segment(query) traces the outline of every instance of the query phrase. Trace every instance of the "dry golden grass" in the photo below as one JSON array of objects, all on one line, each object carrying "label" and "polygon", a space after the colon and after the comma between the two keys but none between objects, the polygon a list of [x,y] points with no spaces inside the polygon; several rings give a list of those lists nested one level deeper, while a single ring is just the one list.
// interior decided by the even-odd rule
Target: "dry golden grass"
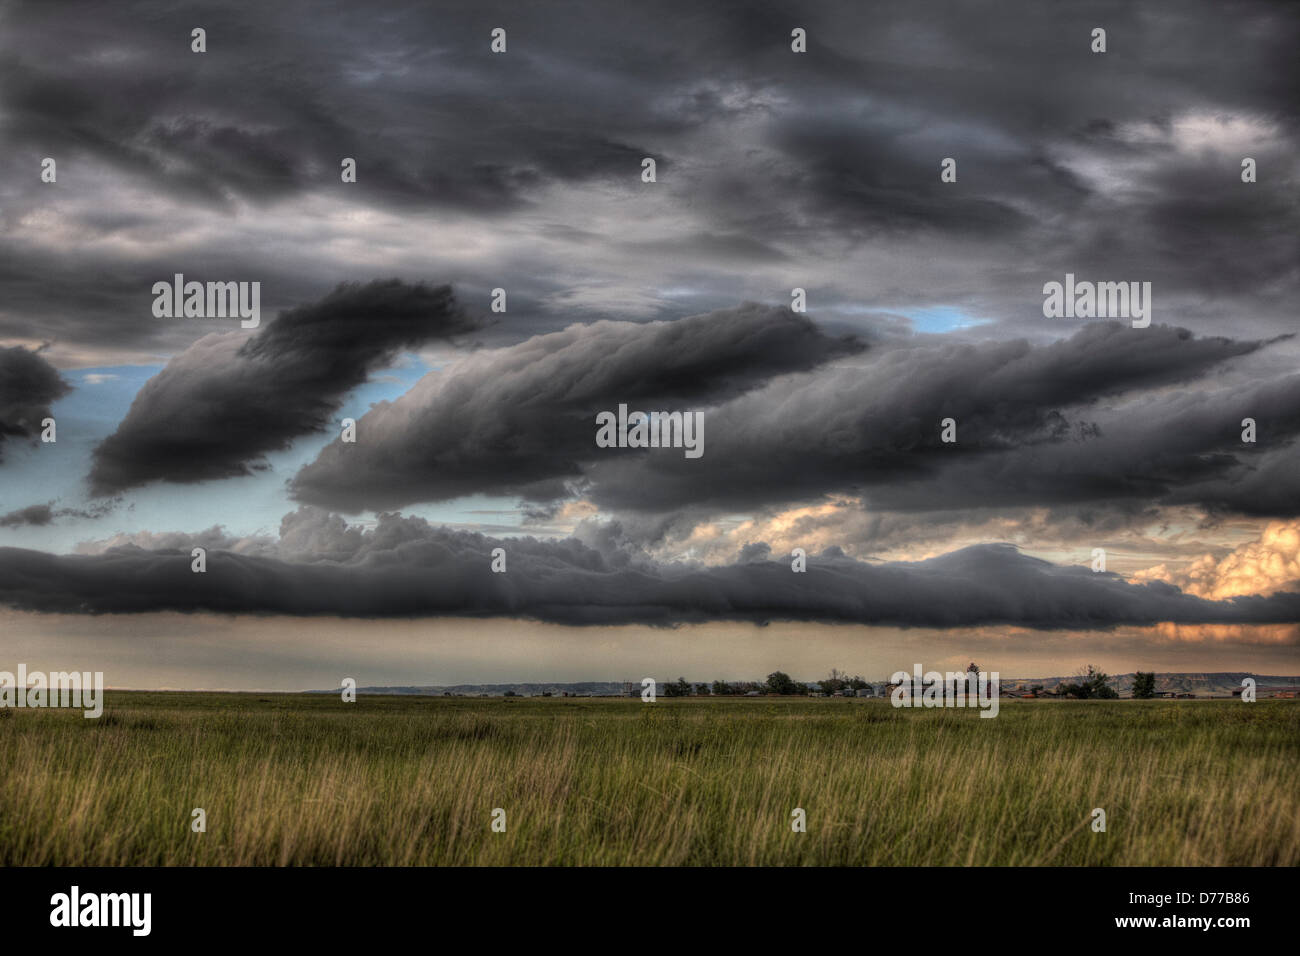
[{"label": "dry golden grass", "polygon": [[[1300,704],[1290,701],[1004,702],[998,719],[980,719],[976,710],[895,710],[886,701],[789,699],[615,700],[364,697],[354,705],[326,696],[110,693],[104,717],[86,721],[78,711],[0,711],[0,863],[8,865],[600,865],[1300,865]],[[1094,834],[1089,825],[1094,806],[1106,809],[1108,832]],[[496,806],[507,812],[507,833],[492,833],[488,824]],[[207,833],[189,829],[194,807],[207,810]],[[807,812],[807,833],[791,832],[791,810]]]}]

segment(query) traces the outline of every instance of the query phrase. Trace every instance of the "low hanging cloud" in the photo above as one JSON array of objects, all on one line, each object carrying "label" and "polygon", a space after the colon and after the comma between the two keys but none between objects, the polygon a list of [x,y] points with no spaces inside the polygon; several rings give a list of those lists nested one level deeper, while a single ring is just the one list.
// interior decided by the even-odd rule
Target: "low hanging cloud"
[{"label": "low hanging cloud", "polygon": [[[1004,624],[1040,629],[1102,629],[1121,625],[1186,624],[1287,624],[1300,620],[1300,592],[1210,602],[1160,582],[1137,584],[1081,566],[1060,566],[1027,556],[1008,545],[978,545],[920,562],[869,563],[846,557],[835,548],[808,557],[807,572],[795,573],[787,557],[772,560],[765,545],[754,545],[725,567],[660,563],[619,545],[615,528],[594,525],[566,540],[502,539],[430,526],[425,520],[384,513],[373,530],[358,529],[319,509],[301,508],[283,519],[279,542],[259,539],[250,551],[218,550],[208,552],[206,573],[193,573],[189,548],[113,547],[96,554],[57,555],[15,548],[0,548],[0,603],[24,610],[90,613],[131,613],[163,611],[345,616],[363,618],[464,616],[525,618],[572,625],[643,624],[666,626],[695,621],[811,621],[943,628]],[[506,572],[494,573],[490,567],[496,547],[505,551]]]},{"label": "low hanging cloud", "polygon": [[154,481],[188,483],[246,475],[259,467],[263,454],[288,447],[294,439],[324,429],[348,392],[395,359],[401,350],[474,330],[481,324],[461,311],[449,286],[434,287],[394,280],[342,285],[317,302],[283,312],[251,337],[239,331],[208,334],[169,362],[166,367],[143,386],[118,429],[95,449],[90,477],[92,492],[100,497]]},{"label": "low hanging cloud", "polygon": [[296,476],[291,487],[298,500],[346,511],[399,507],[413,502],[443,500],[474,493],[511,492],[542,500],[566,496],[565,482],[581,477],[584,464],[598,454],[620,454],[596,449],[595,414],[627,402],[630,410],[689,410],[729,400],[785,373],[805,370],[866,347],[855,338],[829,336],[810,320],[787,309],[749,304],[669,322],[638,323],[602,321],[528,339],[519,345],[470,355],[447,369],[429,373],[396,401],[378,403],[358,421],[356,443],[333,442]]},{"label": "low hanging cloud", "polygon": [[71,386],[63,380],[59,372],[36,351],[20,347],[0,348],[0,462],[3,458],[5,442],[12,438],[33,438],[40,432],[42,420],[51,415],[50,407],[53,402],[71,391]]}]

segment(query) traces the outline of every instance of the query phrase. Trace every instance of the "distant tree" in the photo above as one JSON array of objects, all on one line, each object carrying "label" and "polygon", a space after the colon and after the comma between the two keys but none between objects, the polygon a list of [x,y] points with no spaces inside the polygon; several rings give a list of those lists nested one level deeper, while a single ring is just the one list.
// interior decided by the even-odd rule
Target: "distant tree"
[{"label": "distant tree", "polygon": [[1108,685],[1108,676],[1093,665],[1088,665],[1085,670],[1079,675],[1079,680],[1075,682],[1062,683],[1057,692],[1064,696],[1071,696],[1080,699],[1113,699],[1118,697],[1118,693]]},{"label": "distant tree", "polygon": [[506,690],[503,695],[505,697],[510,698],[518,696],[515,691],[510,690]]},{"label": "distant tree", "polygon": [[819,688],[828,696],[832,695],[843,690],[846,685],[846,675],[832,667],[828,678],[817,681]]},{"label": "distant tree", "polygon": [[679,677],[675,683],[665,683],[663,687],[663,696],[668,697],[687,697],[691,695],[691,686],[683,677]]},{"label": "distant tree", "polygon": [[708,696],[710,693],[710,686],[706,683],[700,683],[695,686],[695,691],[698,696]]},{"label": "distant tree", "polygon": [[798,693],[798,686],[789,675],[778,670],[768,675],[764,688],[767,693],[786,695],[792,695]]},{"label": "distant tree", "polygon": [[714,680],[712,687],[712,695],[725,696],[735,695],[736,691],[734,687],[726,682],[719,680]]},{"label": "distant tree", "polygon": [[1044,690],[1044,686],[1041,684],[1036,684],[1029,687],[1029,693],[1036,698]]},{"label": "distant tree", "polygon": [[859,675],[857,675],[847,681],[848,688],[855,691],[865,689],[868,687],[867,682]]},{"label": "distant tree", "polygon": [[1119,696],[1117,691],[1108,684],[1109,677],[1105,673],[1090,665],[1086,674],[1090,691],[1090,697],[1094,699],[1115,699]]},{"label": "distant tree", "polygon": [[1152,699],[1155,695],[1155,676],[1154,672],[1136,672],[1134,677],[1133,690],[1133,697],[1139,699]]}]

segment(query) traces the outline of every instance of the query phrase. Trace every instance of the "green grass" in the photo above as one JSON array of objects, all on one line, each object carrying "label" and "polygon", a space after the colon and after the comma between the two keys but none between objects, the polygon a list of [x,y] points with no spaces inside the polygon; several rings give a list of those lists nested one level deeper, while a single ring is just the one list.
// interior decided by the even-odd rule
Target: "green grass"
[{"label": "green grass", "polygon": [[[364,697],[353,705],[325,696],[110,692],[103,718],[88,721],[77,711],[0,711],[0,863],[7,865],[390,865],[427,864],[858,865],[1300,865],[1300,702],[1152,701],[1092,702],[1003,701],[998,719],[981,719],[974,710],[901,710],[879,700],[792,699],[640,700]],[[507,812],[507,833],[490,832],[491,812],[498,806]],[[191,832],[191,809],[207,810],[207,833]],[[1092,808],[1106,809],[1107,833],[1090,830]],[[807,812],[807,833],[791,832],[793,808]]]}]

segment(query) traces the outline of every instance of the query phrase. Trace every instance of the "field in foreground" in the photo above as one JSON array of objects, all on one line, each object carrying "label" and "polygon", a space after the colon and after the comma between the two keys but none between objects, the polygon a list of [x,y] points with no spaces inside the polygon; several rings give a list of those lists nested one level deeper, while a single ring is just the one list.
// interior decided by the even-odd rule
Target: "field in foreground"
[{"label": "field in foreground", "polygon": [[[794,699],[640,700],[364,697],[352,705],[325,696],[109,692],[103,718],[87,721],[79,711],[0,711],[0,865],[405,865],[409,864],[872,865],[1300,865],[1300,704],[1295,701],[1004,702],[996,720],[963,710],[897,710],[881,700]],[[207,833],[191,832],[191,810],[206,810]],[[806,810],[807,833],[791,832],[791,810]],[[506,810],[506,833],[490,831],[493,809]],[[1095,807],[1106,810],[1106,833],[1089,827]]]}]

